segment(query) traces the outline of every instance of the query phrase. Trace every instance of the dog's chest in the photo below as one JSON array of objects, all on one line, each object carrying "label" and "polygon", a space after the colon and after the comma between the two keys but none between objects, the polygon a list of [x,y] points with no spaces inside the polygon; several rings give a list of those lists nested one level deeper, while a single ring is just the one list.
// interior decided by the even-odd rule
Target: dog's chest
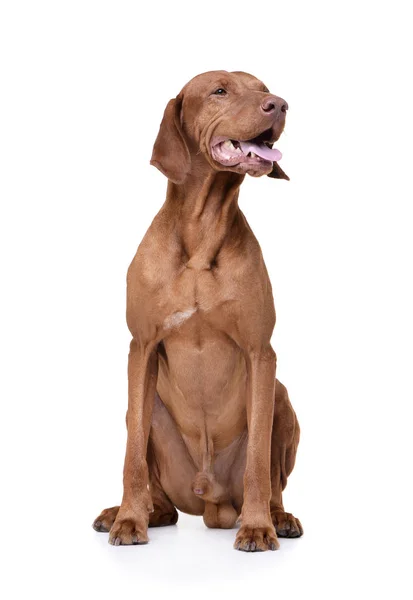
[{"label": "dog's chest", "polygon": [[161,339],[175,333],[187,337],[188,341],[195,339],[200,344],[206,329],[218,331],[235,340],[240,340],[240,336],[246,339],[252,334],[257,335],[263,326],[271,329],[270,317],[273,311],[271,288],[258,246],[254,248],[221,249],[212,261],[207,259],[207,254],[199,252],[191,257],[186,256],[179,245],[170,243],[159,251],[158,245],[146,241],[141,246],[128,272],[128,324],[133,334]]},{"label": "dog's chest", "polygon": [[[166,331],[179,329],[191,321],[195,321],[200,324],[209,322],[216,315],[227,311],[228,306],[234,303],[235,297],[234,290],[235,288],[228,273],[220,272],[219,268],[203,269],[183,268],[166,287],[164,298],[165,308],[162,325]],[[234,305],[233,311],[237,310]]]}]

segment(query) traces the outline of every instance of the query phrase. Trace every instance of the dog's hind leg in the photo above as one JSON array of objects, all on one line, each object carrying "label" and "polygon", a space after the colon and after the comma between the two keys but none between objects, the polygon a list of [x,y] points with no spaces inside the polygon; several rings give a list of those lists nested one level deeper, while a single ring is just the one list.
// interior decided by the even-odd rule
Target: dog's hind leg
[{"label": "dog's hind leg", "polygon": [[285,512],[282,500],[282,492],[287,484],[287,479],[294,467],[300,432],[298,421],[289,399],[286,387],[276,379],[274,417],[271,448],[271,475],[272,493],[270,505],[272,519],[279,537],[300,537],[303,533],[303,529],[299,520],[289,513]]},{"label": "dog's hind leg", "polygon": [[150,436],[148,446],[148,454],[147,459],[150,472],[150,490],[154,508],[154,512],[149,515],[149,527],[157,527],[177,524],[178,519],[178,513],[174,505],[165,492],[160,482],[159,472],[152,443],[151,437]]},{"label": "dog's hind leg", "polygon": [[119,510],[120,506],[115,506],[110,508],[104,509],[100,514],[94,521],[92,525],[95,531],[102,532],[109,532],[115,520]]}]

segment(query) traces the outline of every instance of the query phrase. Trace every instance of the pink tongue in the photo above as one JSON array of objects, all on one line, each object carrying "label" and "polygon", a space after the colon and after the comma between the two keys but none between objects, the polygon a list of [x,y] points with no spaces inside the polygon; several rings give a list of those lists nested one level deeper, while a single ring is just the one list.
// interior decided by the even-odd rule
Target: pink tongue
[{"label": "pink tongue", "polygon": [[280,151],[276,149],[270,149],[264,144],[259,145],[252,142],[247,142],[239,141],[243,153],[246,155],[250,152],[253,152],[260,157],[270,161],[278,161],[283,157]]}]

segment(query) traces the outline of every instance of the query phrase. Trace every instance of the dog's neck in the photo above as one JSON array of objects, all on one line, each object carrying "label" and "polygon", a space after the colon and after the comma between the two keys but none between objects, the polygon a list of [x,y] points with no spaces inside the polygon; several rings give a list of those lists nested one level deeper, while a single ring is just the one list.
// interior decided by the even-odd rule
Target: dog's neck
[{"label": "dog's neck", "polygon": [[239,188],[245,176],[230,172],[216,172],[209,170],[201,176],[189,175],[184,183],[180,185],[169,182],[165,207],[174,219],[175,229],[182,247],[183,261],[188,268],[193,268],[198,270],[211,269],[216,263],[218,253],[225,243],[229,243],[237,236],[236,232],[240,227],[242,219],[238,204]]}]

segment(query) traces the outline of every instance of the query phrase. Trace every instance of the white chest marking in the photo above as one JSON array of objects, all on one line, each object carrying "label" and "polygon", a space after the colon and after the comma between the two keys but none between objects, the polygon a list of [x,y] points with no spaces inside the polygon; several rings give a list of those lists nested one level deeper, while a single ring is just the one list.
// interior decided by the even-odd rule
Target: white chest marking
[{"label": "white chest marking", "polygon": [[174,327],[178,327],[181,325],[195,313],[197,309],[196,308],[192,308],[185,311],[179,311],[171,314],[165,319],[163,324],[165,329],[170,329]]}]

